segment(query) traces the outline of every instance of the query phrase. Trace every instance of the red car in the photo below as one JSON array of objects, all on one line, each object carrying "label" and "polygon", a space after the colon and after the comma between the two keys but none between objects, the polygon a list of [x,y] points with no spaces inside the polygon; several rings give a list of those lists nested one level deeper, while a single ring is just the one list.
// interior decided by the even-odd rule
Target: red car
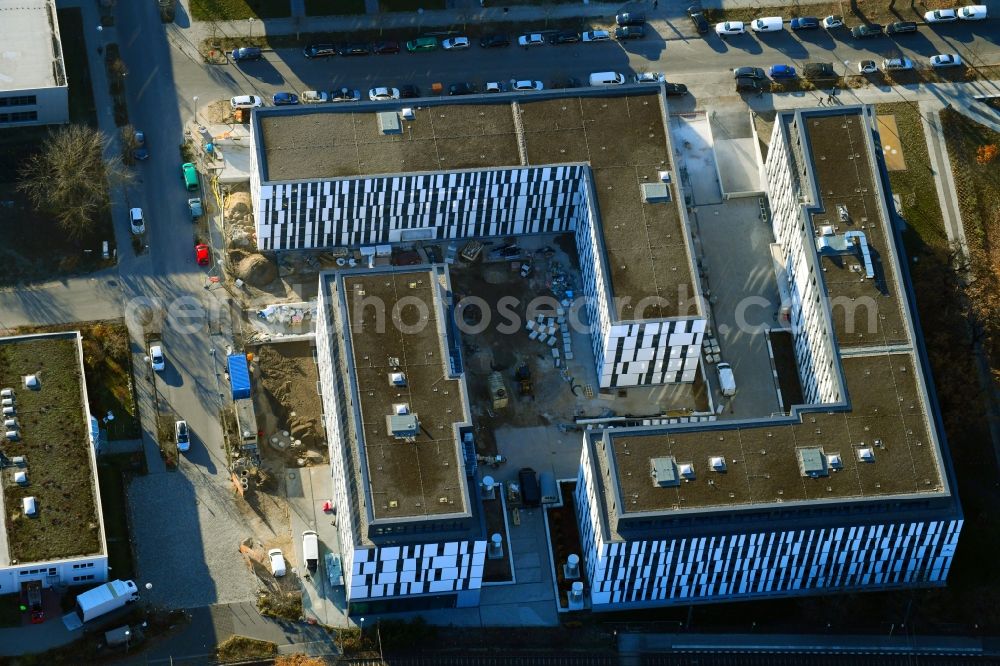
[{"label": "red car", "polygon": [[196,257],[196,261],[199,266],[208,266],[210,263],[210,249],[208,245],[200,244],[195,247]]}]

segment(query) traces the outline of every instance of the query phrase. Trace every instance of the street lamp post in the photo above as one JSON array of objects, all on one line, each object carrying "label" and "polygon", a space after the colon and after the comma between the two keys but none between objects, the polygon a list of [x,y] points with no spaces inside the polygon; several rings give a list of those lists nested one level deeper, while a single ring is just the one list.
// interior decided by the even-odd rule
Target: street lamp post
[{"label": "street lamp post", "polygon": [[363,616],[359,618],[360,629],[359,632],[359,649],[363,644],[363,634],[364,622],[365,618]]},{"label": "street lamp post", "polygon": [[249,28],[249,37],[252,38],[252,34],[253,26],[255,20],[253,17],[249,17],[251,18],[248,18]]},{"label": "street lamp post", "polygon": [[199,96],[193,96],[194,110],[194,119],[195,125],[198,125],[198,104]]}]

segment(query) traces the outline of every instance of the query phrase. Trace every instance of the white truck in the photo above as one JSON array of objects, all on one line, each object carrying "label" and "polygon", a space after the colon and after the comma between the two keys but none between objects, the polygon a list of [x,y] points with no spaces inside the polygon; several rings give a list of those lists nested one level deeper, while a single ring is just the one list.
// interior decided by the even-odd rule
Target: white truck
[{"label": "white truck", "polygon": [[76,601],[76,612],[82,622],[86,622],[139,599],[138,588],[133,580],[113,580],[78,595]]}]

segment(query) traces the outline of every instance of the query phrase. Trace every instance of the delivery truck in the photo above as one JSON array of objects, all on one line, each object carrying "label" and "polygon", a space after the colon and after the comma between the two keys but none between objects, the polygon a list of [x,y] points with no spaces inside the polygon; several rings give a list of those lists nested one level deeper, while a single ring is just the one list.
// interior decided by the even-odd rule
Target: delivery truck
[{"label": "delivery truck", "polygon": [[78,595],[76,601],[76,612],[82,622],[86,622],[139,599],[138,588],[133,580],[113,580]]}]

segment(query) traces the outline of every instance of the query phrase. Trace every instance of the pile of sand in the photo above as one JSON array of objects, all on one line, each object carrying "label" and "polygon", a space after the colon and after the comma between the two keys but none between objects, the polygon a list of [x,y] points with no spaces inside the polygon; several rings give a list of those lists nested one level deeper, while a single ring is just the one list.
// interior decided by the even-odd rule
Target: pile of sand
[{"label": "pile of sand", "polygon": [[235,277],[254,287],[263,288],[273,282],[279,276],[275,262],[260,254],[250,254],[240,251],[231,251],[230,260],[234,268]]}]

